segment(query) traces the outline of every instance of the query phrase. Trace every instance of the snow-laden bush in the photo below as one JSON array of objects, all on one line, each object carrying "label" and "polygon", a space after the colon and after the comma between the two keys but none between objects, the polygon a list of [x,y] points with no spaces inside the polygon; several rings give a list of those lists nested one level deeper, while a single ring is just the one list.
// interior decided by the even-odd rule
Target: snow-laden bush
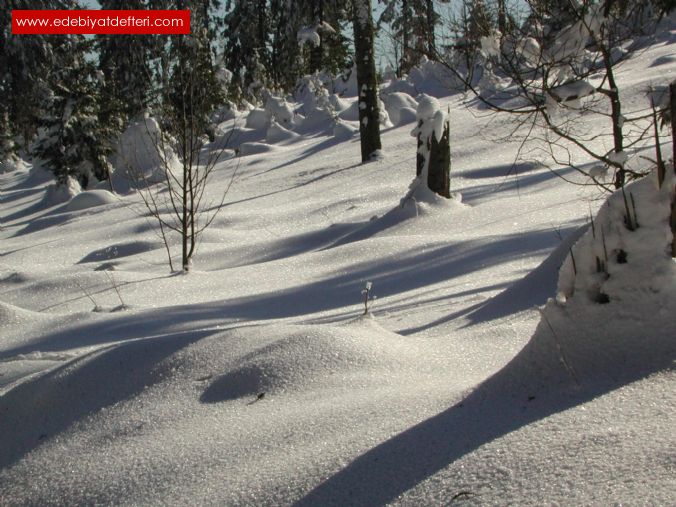
[{"label": "snow-laden bush", "polygon": [[417,118],[416,111],[418,107],[418,102],[412,97],[406,93],[394,92],[381,95],[382,102],[391,122],[395,126],[399,126],[414,122]]},{"label": "snow-laden bush", "polygon": [[278,123],[273,119],[270,124],[266,132],[266,141],[271,144],[281,143],[295,139],[299,136],[297,134]]},{"label": "snow-laden bush", "polygon": [[95,207],[117,203],[118,199],[111,192],[104,190],[91,190],[87,191],[84,191],[72,197],[66,206],[65,210],[70,212],[83,210]]},{"label": "snow-laden bush", "polygon": [[246,128],[255,129],[263,129],[267,127],[269,120],[269,118],[265,110],[257,108],[252,110],[251,110],[247,116],[245,124]]},{"label": "snow-laden bush", "polygon": [[557,300],[560,304],[580,304],[611,303],[625,306],[628,310],[640,301],[676,287],[676,272],[670,250],[672,238],[670,226],[671,202],[671,190],[676,180],[672,174],[672,183],[665,182],[662,188],[658,188],[656,175],[652,174],[615,192],[602,207],[586,233],[573,247],[560,271]]},{"label": "snow-laden bush", "polygon": [[45,193],[44,202],[51,206],[62,204],[68,202],[82,192],[82,189],[78,181],[74,178],[69,176],[64,184],[55,183],[48,186]]},{"label": "snow-laden bush", "polygon": [[356,65],[350,69],[343,73],[343,75],[334,79],[332,83],[333,93],[343,97],[357,97],[359,89],[358,88]]},{"label": "snow-laden bush", "polygon": [[162,129],[155,118],[147,116],[130,124],[120,137],[110,158],[114,170],[112,175],[113,187],[117,193],[125,193],[141,182],[150,183],[160,181],[164,178],[164,170],[166,166],[178,168],[181,164],[169,143],[162,142]]}]

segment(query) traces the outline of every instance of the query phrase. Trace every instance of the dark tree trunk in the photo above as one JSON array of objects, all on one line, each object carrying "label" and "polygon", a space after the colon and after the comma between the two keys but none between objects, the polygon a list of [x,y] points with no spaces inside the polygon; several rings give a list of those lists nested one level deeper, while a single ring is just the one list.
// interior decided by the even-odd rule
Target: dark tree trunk
[{"label": "dark tree trunk", "polygon": [[408,0],[402,0],[402,22],[401,26],[402,34],[402,53],[399,68],[400,66],[400,76],[409,72],[411,66],[410,61],[410,29],[411,21]]},{"label": "dark tree trunk", "polygon": [[[310,73],[314,73],[322,70],[323,60],[323,36],[321,28],[319,31],[320,42],[318,46],[310,48]],[[316,0],[314,3],[314,18],[318,25],[322,24],[324,20],[323,0]]]},{"label": "dark tree trunk", "polygon": [[507,22],[506,13],[505,0],[498,0],[497,4],[498,6],[498,29],[501,34],[500,38],[501,46],[507,31]]},{"label": "dark tree trunk", "polygon": [[[614,153],[620,153],[623,151],[623,136],[621,103],[619,93],[619,89],[616,83],[614,73],[612,60],[609,51],[603,51],[603,58],[609,90],[606,93],[611,103],[611,116],[613,135]],[[624,166],[618,166],[616,171],[614,185],[616,189],[622,188],[625,184],[626,180],[626,171]]]},{"label": "dark tree trunk", "polygon": [[[672,145],[673,153],[672,164],[674,172],[676,172],[676,81],[670,85],[670,111],[672,135]],[[672,257],[676,258],[676,187],[672,189],[671,204],[671,214],[672,250]]]},{"label": "dark tree trunk", "polygon": [[381,148],[379,125],[378,93],[374,54],[374,30],[372,18],[371,0],[353,0],[353,18],[355,45],[355,57],[357,68],[357,78],[359,93],[359,115],[362,163],[371,160],[375,152]]},{"label": "dark tree trunk", "polygon": [[[421,152],[421,148],[425,142],[422,138],[422,134],[420,132],[417,137],[416,167],[416,176],[420,176],[422,174],[426,162],[425,157]],[[419,120],[418,125],[418,129],[420,130],[423,124],[423,120]]]},{"label": "dark tree trunk", "polygon": [[257,23],[257,40],[259,52],[259,56],[264,59],[264,64],[265,66],[268,62],[264,55],[266,55],[266,46],[268,27],[266,0],[258,0],[257,3],[258,16]]},{"label": "dark tree trunk", "polygon": [[437,141],[436,135],[432,134],[430,141],[430,147],[427,186],[434,192],[446,198],[450,198],[450,168],[451,164],[450,155],[450,128],[448,120],[446,120],[442,137],[440,141]]},{"label": "dark tree trunk", "polygon": [[436,14],[434,10],[433,0],[426,0],[426,11],[427,33],[426,32],[427,40],[427,50],[429,59],[437,60],[436,54],[437,56],[435,36]]}]

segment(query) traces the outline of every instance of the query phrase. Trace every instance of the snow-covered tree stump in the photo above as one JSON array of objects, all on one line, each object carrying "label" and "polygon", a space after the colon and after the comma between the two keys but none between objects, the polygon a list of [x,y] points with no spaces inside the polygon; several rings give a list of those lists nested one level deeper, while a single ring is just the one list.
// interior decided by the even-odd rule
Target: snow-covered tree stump
[{"label": "snow-covered tree stump", "polygon": [[417,113],[418,125],[412,132],[412,136],[416,137],[418,141],[417,146],[416,175],[427,183],[428,188],[435,193],[446,198],[450,198],[450,170],[451,166],[450,153],[450,126],[447,116],[440,108],[438,101],[431,97],[424,95],[419,101]]}]

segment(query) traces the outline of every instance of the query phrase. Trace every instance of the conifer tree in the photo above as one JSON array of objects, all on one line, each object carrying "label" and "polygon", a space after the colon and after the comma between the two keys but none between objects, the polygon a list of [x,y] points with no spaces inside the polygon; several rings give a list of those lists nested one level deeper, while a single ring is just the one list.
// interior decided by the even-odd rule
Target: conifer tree
[{"label": "conifer tree", "polygon": [[[99,35],[97,39],[97,46],[99,65],[104,77],[104,94],[106,101],[105,115],[107,120],[114,123],[124,123],[140,114],[148,105],[152,94],[153,82],[150,62],[156,50],[156,38],[146,35]],[[142,10],[147,9],[149,5],[147,0],[100,0],[101,9],[119,9]]]},{"label": "conifer tree", "polygon": [[11,12],[15,9],[27,9],[46,10],[79,8],[75,0],[8,0],[0,11],[0,79],[3,95],[2,100],[7,100],[6,108],[15,133],[20,134],[23,139],[24,148],[27,148],[36,132],[37,121],[41,113],[40,107],[47,88],[46,80],[54,65],[52,45],[61,36],[35,35],[12,36],[11,31]]},{"label": "conifer tree", "polygon": [[268,52],[268,42],[267,9],[266,2],[262,0],[228,0],[226,6],[227,14],[224,21],[225,26],[224,33],[225,38],[224,57],[224,62],[228,70],[233,73],[231,84],[233,99],[238,100],[253,82],[267,82],[267,76],[261,75],[261,67],[268,67],[270,60]]},{"label": "conifer tree", "polygon": [[54,70],[49,77],[48,89],[42,104],[43,111],[38,122],[42,132],[35,149],[35,155],[45,163],[45,168],[51,170],[59,184],[65,184],[70,176],[78,181],[84,189],[95,179],[101,181],[109,178],[109,165],[107,158],[110,152],[112,134],[108,126],[99,121],[99,91],[97,83],[97,74],[93,64],[85,58],[90,48],[89,43],[81,36],[63,36],[52,45],[55,62]]},{"label": "conifer tree", "polygon": [[[424,55],[431,59],[436,59],[437,55],[436,38],[436,27],[441,19],[435,9],[433,0],[379,0],[385,7],[378,21],[379,25],[386,22],[391,28],[395,40],[401,48],[397,53],[401,55],[398,65],[399,74],[407,73],[420,59]],[[437,0],[442,3],[447,3],[449,0]]]},{"label": "conifer tree", "polygon": [[0,103],[0,164],[9,159],[13,158],[15,149],[12,132],[9,120],[9,116],[4,103]]},{"label": "conifer tree", "polygon": [[225,102],[225,92],[218,78],[212,50],[212,40],[215,35],[210,19],[204,17],[209,15],[210,6],[215,4],[209,0],[178,0],[176,8],[191,8],[191,35],[176,35],[171,38],[169,49],[169,81],[164,90],[164,100],[163,113],[167,118],[166,126],[170,128],[183,122],[177,120],[186,115],[193,122],[195,131],[200,135],[208,132],[210,128],[210,117],[216,108]]}]

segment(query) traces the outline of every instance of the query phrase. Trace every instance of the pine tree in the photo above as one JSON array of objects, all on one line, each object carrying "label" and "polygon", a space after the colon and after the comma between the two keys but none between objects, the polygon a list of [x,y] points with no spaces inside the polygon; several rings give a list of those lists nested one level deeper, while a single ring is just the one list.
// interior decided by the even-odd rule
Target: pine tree
[{"label": "pine tree", "polygon": [[248,89],[251,84],[256,82],[263,83],[267,82],[267,76],[261,74],[261,68],[269,67],[267,12],[266,2],[262,0],[228,0],[226,6],[227,14],[224,21],[225,27],[224,34],[225,38],[224,61],[226,66],[233,74],[231,85],[231,99],[239,100],[244,91]]},{"label": "pine tree", "polygon": [[[147,35],[99,35],[97,39],[97,50],[99,58],[99,68],[102,72],[104,77],[104,92],[107,108],[105,115],[108,121],[123,124],[145,110],[149,103],[152,95],[153,82],[150,62],[156,50],[156,39]],[[148,8],[148,0],[100,0],[101,9],[120,9],[143,10]]]},{"label": "pine tree", "polygon": [[[433,0],[379,0],[385,7],[379,19],[378,24],[386,23],[391,27],[394,39],[400,47],[398,52],[401,56],[398,65],[398,71],[400,75],[408,72],[420,59],[424,55],[431,59],[436,59],[437,55],[436,40],[436,27],[439,23],[440,18],[435,9]],[[438,0],[442,3],[447,3],[449,0]]]},{"label": "pine tree", "polygon": [[169,50],[170,74],[169,84],[164,91],[164,103],[163,112],[167,117],[167,126],[171,127],[182,124],[186,116],[194,126],[193,130],[200,135],[207,133],[211,126],[210,118],[215,109],[226,101],[225,92],[217,76],[217,70],[212,52],[212,38],[215,34],[210,25],[210,20],[204,18],[211,2],[207,0],[179,1],[177,8],[191,8],[191,22],[192,26],[190,35],[179,35],[172,37]]},{"label": "pine tree", "polygon": [[35,155],[44,161],[47,168],[53,172],[58,183],[65,184],[70,176],[78,181],[84,189],[95,179],[101,181],[109,178],[109,165],[107,158],[111,150],[111,132],[108,126],[99,121],[99,95],[96,78],[97,74],[93,64],[85,59],[91,45],[81,36],[63,36],[52,45],[55,61],[55,69],[49,78],[49,89],[43,101],[43,112],[38,123],[43,130],[35,150]]},{"label": "pine tree", "polygon": [[[327,71],[335,75],[349,67],[352,60],[351,43],[344,33],[344,26],[349,20],[349,13],[344,3],[337,0],[271,0],[269,10],[269,23],[273,27],[271,44],[272,50],[270,55],[272,80],[284,89],[291,90],[295,87],[302,76],[322,71]],[[316,30],[319,37],[319,44],[310,48],[308,45],[299,46],[298,33],[302,28],[311,28]]]},{"label": "pine tree", "polygon": [[36,132],[37,121],[41,114],[40,106],[47,89],[46,81],[54,66],[52,46],[54,42],[59,40],[60,36],[36,35],[12,36],[11,31],[11,12],[15,9],[29,9],[46,10],[79,8],[75,0],[8,0],[0,11],[0,79],[4,100],[10,99],[6,106],[11,124],[14,126],[14,131],[22,136],[24,148],[27,148]]},{"label": "pine tree", "polygon": [[15,149],[12,132],[9,120],[9,115],[3,102],[0,106],[0,164],[9,159],[13,158]]}]

